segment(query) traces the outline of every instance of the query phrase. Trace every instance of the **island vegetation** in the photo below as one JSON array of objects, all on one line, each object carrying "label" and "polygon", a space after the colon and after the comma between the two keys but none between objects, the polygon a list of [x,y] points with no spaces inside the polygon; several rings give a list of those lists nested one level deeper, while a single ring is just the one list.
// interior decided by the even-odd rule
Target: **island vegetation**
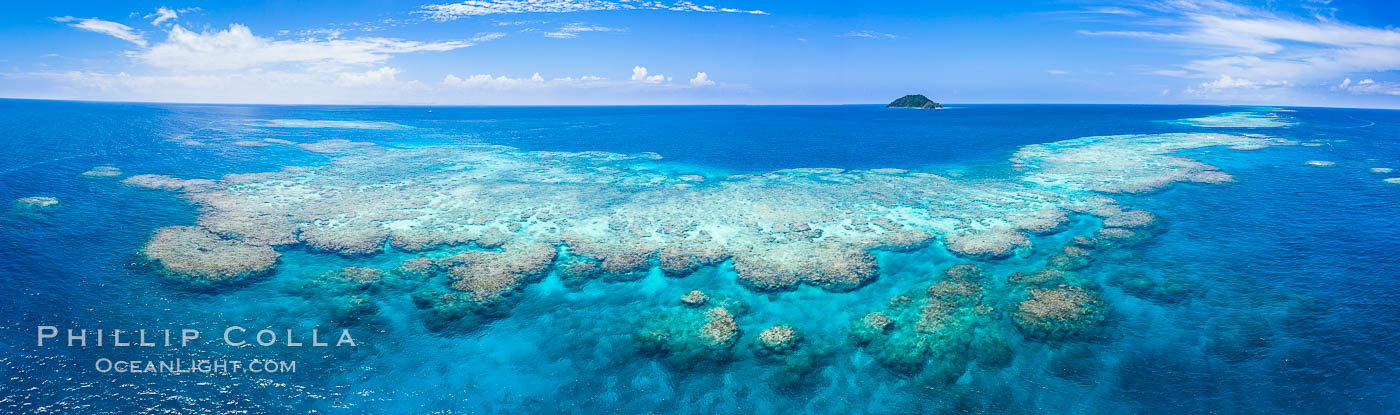
[{"label": "island vegetation", "polygon": [[920,94],[906,95],[890,103],[887,108],[905,108],[928,109],[939,109],[943,108],[939,103],[935,102]]}]

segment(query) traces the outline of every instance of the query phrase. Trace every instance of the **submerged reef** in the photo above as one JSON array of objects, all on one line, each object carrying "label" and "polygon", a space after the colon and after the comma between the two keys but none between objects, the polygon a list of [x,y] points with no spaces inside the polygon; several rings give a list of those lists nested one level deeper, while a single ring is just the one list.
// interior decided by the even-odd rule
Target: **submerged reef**
[{"label": "submerged reef", "polygon": [[689,365],[708,360],[726,360],[732,357],[732,350],[740,335],[740,330],[735,318],[745,310],[741,303],[729,300],[720,300],[708,305],[697,304],[683,299],[684,304],[659,313],[641,322],[641,327],[635,335],[639,349],[644,353],[665,359],[671,363]]},{"label": "submerged reef", "polygon": [[1061,285],[1055,288],[1039,289],[1030,290],[1028,299],[1018,304],[1017,309],[1013,315],[1015,323],[1030,336],[1046,338],[1063,338],[1077,335],[1095,327],[1104,320],[1104,306],[1099,294],[1084,288],[1067,285]]},{"label": "submerged reef", "polygon": [[91,169],[82,173],[80,175],[84,177],[103,178],[121,176],[123,173],[121,169],[111,166],[96,166]]},{"label": "submerged reef", "polygon": [[[486,145],[392,148],[338,139],[300,145],[305,149],[339,156],[322,168],[288,168],[277,172],[229,175],[215,181],[140,174],[123,181],[134,186],[177,191],[203,208],[197,224],[216,240],[245,249],[265,250],[294,245],[351,256],[380,254],[387,248],[423,252],[457,245],[475,248],[438,264],[468,301],[486,305],[557,268],[570,285],[593,278],[637,279],[655,266],[669,276],[682,276],[704,266],[731,261],[742,282],[758,290],[780,290],[806,284],[837,291],[858,288],[878,275],[874,251],[913,250],[938,241],[954,252],[979,259],[1013,255],[1030,246],[1030,235],[1054,232],[1074,214],[1096,215],[1105,219],[1104,243],[1133,240],[1138,227],[1155,219],[1145,212],[1124,210],[1105,194],[1151,192],[1177,182],[1221,183],[1231,178],[1208,164],[1171,154],[1177,151],[1212,146],[1260,147],[1286,143],[1265,137],[1216,134],[1159,134],[1084,138],[1023,147],[1013,158],[1019,174],[1002,180],[970,180],[902,170],[793,169],[707,180],[650,167],[660,156],[533,151]],[[183,272],[189,275],[226,275],[218,262],[189,261]],[[1066,249],[1071,269],[1075,251]]]},{"label": "submerged reef", "polygon": [[1244,111],[1246,112],[1230,112],[1203,117],[1182,119],[1168,122],[1173,124],[1200,127],[1217,128],[1263,128],[1292,126],[1297,124],[1291,118],[1272,112]]},{"label": "submerged reef", "polygon": [[31,208],[45,208],[55,206],[59,204],[59,200],[57,198],[45,196],[30,196],[16,199],[14,203],[20,207]]},{"label": "submerged reef", "polygon": [[255,120],[246,122],[244,125],[260,127],[292,128],[309,129],[329,128],[344,129],[380,130],[392,130],[409,129],[413,127],[391,122],[375,121],[324,120],[296,119],[272,119],[270,120]]},{"label": "submerged reef", "polygon": [[1009,348],[997,329],[995,308],[986,301],[985,290],[981,282],[984,273],[977,267],[959,266],[946,270],[939,281],[922,290],[892,297],[885,308],[867,314],[851,323],[851,337],[855,343],[866,348],[881,365],[902,373],[923,375],[936,383],[949,383],[965,372],[971,362],[978,361],[991,366],[999,366],[1009,361]]},{"label": "submerged reef", "polygon": [[757,343],[760,348],[761,353],[781,354],[789,352],[795,349],[801,340],[801,336],[793,326],[785,324],[770,327],[760,332]]},{"label": "submerged reef", "polygon": [[193,226],[173,226],[157,230],[142,252],[167,273],[182,278],[210,282],[232,280],[268,272],[274,267],[280,255],[275,249],[264,245],[251,245],[239,241],[225,239],[201,227]]}]

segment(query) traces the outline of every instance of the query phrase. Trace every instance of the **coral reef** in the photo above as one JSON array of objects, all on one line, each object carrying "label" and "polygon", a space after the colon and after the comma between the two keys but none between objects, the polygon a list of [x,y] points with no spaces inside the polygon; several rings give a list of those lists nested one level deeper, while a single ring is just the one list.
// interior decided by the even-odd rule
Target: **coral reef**
[{"label": "coral reef", "polygon": [[1108,283],[1119,286],[1126,294],[1153,301],[1165,303],[1174,303],[1186,300],[1189,296],[1199,288],[1193,283],[1170,278],[1159,280],[1151,278],[1141,273],[1127,272],[1116,272],[1109,278]]},{"label": "coral reef", "polygon": [[1326,167],[1335,165],[1335,162],[1331,161],[1311,160],[1304,163],[1307,165],[1318,167]]},{"label": "coral reef", "polygon": [[1062,248],[1059,253],[1049,258],[1048,262],[1051,267],[1056,269],[1068,271],[1078,270],[1087,267],[1092,261],[1091,252],[1082,247],[1074,245],[1069,245]]},{"label": "coral reef", "polygon": [[186,279],[211,282],[232,280],[268,272],[275,266],[280,254],[271,247],[247,244],[239,241],[224,239],[201,227],[176,226],[159,229],[141,252],[167,273]]},{"label": "coral reef", "polygon": [[692,290],[681,296],[681,302],[686,305],[691,306],[701,306],[707,303],[708,299],[707,295],[701,291],[697,290]]},{"label": "coral reef", "polygon": [[84,177],[103,178],[121,176],[123,173],[121,169],[111,166],[96,166],[91,169],[82,173],[80,175]]},{"label": "coral reef", "polygon": [[239,140],[231,143],[235,146],[246,147],[265,147],[271,145],[264,141]]},{"label": "coral reef", "polygon": [[724,347],[733,343],[737,337],[738,333],[738,327],[732,314],[726,309],[722,307],[714,307],[705,312],[706,321],[700,330],[700,336],[706,343],[709,347]]},{"label": "coral reef", "polygon": [[798,345],[802,340],[802,337],[794,327],[788,324],[782,324],[765,328],[758,336],[757,341],[758,351],[761,355],[778,354],[784,354],[789,353],[797,349]]},{"label": "coral reef", "polygon": [[1145,193],[1159,190],[1175,182],[1221,183],[1232,179],[1212,166],[1192,159],[1169,155],[1182,150],[1206,147],[1251,145],[1256,146],[1281,145],[1289,144],[1286,140],[1214,134],[1159,134],[1155,135],[1139,135],[1088,137],[1051,143],[1025,146],[1016,153],[1013,159],[1019,167],[1035,169],[1028,172],[1025,180],[1056,188],[1086,189],[1106,193]]},{"label": "coral reef", "polygon": [[1055,288],[1035,289],[1029,290],[1029,298],[1019,303],[1012,319],[1024,332],[1033,337],[1056,339],[1078,335],[1094,328],[1104,320],[1104,305],[1098,294],[1082,287],[1064,285]]},{"label": "coral reef", "polygon": [[780,324],[773,327],[764,328],[763,332],[759,332],[759,346],[770,351],[786,351],[797,346],[797,342],[802,340],[802,336],[797,334],[797,330],[790,325],[786,324]]},{"label": "coral reef", "polygon": [[1249,111],[1247,112],[1228,112],[1204,117],[1175,120],[1169,122],[1175,124],[1199,127],[1222,128],[1260,128],[1295,126],[1296,122],[1275,112],[1259,112]]},{"label": "coral reef", "polygon": [[452,287],[466,293],[471,301],[481,304],[489,304],[499,300],[517,288],[526,281],[542,277],[547,272],[555,257],[556,253],[554,246],[541,243],[513,242],[503,246],[500,252],[475,250],[438,260],[438,266],[448,269],[448,275],[454,280]]},{"label": "coral reef", "polygon": [[[987,364],[1002,365],[1009,359],[1009,349],[992,328],[997,317],[990,305],[985,303],[985,289],[975,281],[983,276],[981,268],[966,266],[956,266],[945,271],[941,279],[924,290],[897,296],[891,299],[887,308],[867,314],[853,323],[851,334],[855,343],[866,348],[880,364],[893,370],[926,376],[935,383],[951,382],[964,372],[970,363],[982,357],[995,358]],[[997,349],[985,354],[973,348],[974,344],[991,346]]]},{"label": "coral reef", "polygon": [[193,191],[200,190],[214,185],[216,181],[205,179],[181,179],[165,175],[143,174],[129,177],[121,182],[124,184],[151,189],[161,190],[184,191]]},{"label": "coral reef", "polygon": [[[1171,153],[1210,146],[1262,146],[1287,144],[1267,137],[1214,134],[1161,134],[1084,138],[1022,147],[1013,158],[1018,175],[1000,180],[964,179],[907,170],[792,169],[709,180],[648,167],[659,155],[528,151],[489,145],[392,148],[340,139],[300,144],[305,150],[337,155],[327,166],[189,180],[146,174],[126,178],[124,184],[176,191],[202,207],[198,225],[230,243],[259,247],[298,245],[349,256],[382,254],[387,246],[416,253],[463,245],[480,249],[435,263],[472,302],[489,304],[556,268],[567,285],[602,277],[611,280],[638,279],[655,267],[668,276],[684,276],[702,267],[731,261],[742,283],[759,290],[786,290],[805,284],[836,291],[855,289],[878,276],[875,250],[913,250],[939,240],[951,251],[969,257],[992,258],[1022,253],[1031,244],[1029,235],[1055,232],[1073,213],[1101,216],[1110,227],[1095,235],[1093,247],[1127,245],[1150,237],[1155,215],[1121,208],[1103,194],[1153,191],[1179,181],[1220,183],[1229,177],[1212,166]],[[358,128],[324,121],[276,120],[258,123],[264,126]],[[1084,256],[1067,247],[1062,268],[1080,267]]]},{"label": "coral reef", "polygon": [[59,200],[57,198],[45,196],[30,196],[16,199],[15,202],[18,206],[30,208],[43,208],[55,206],[59,204]]},{"label": "coral reef", "polygon": [[245,125],[261,127],[294,128],[310,129],[319,128],[353,129],[374,130],[394,130],[409,129],[413,127],[391,122],[375,121],[331,120],[287,119],[272,119],[270,120],[260,120],[248,121]]},{"label": "coral reef", "polygon": [[742,312],[742,306],[724,301],[715,301],[718,305],[706,307],[683,306],[661,313],[642,322],[642,326],[635,337],[642,351],[668,360],[675,363],[690,364],[705,360],[722,360],[732,357],[732,349],[741,333],[735,319],[736,313]]}]

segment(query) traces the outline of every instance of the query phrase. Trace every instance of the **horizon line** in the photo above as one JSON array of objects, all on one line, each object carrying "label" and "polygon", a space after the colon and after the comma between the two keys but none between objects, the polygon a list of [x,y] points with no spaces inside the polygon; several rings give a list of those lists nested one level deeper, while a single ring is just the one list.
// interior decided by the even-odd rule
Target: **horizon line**
[{"label": "horizon line", "polygon": [[[316,107],[364,107],[445,108],[531,108],[588,107],[820,107],[889,105],[885,103],[838,103],[816,104],[746,104],[742,103],[728,104],[470,104],[390,103],[275,103],[219,102],[157,101],[43,98],[0,97],[0,100],[15,101],[32,101],[119,104],[177,105],[192,106],[206,105],[243,106]],[[1201,103],[1112,103],[1078,102],[1051,103],[1035,102],[1002,102],[948,103],[939,102],[944,105],[1044,105],[1048,106],[1069,105],[1098,106],[1162,106],[1185,107],[1190,106],[1213,107],[1267,107],[1290,108],[1347,109],[1381,110],[1400,111],[1400,107],[1305,106],[1270,104],[1223,104]]]}]

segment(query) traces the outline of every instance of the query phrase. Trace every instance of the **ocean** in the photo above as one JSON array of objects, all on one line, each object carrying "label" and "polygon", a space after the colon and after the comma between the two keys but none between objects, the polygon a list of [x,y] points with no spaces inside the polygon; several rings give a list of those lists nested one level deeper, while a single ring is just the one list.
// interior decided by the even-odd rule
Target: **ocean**
[{"label": "ocean", "polygon": [[[1395,413],[1400,410],[1400,183],[1400,112],[1386,110],[1201,106],[1053,105],[951,105],[941,110],[902,110],[874,106],[416,107],[185,105],[0,100],[0,388],[0,412],[203,413],[1137,413]],[[273,370],[160,371],[160,363],[214,361]],[[166,331],[200,333],[187,345],[165,344]],[[113,346],[144,329],[153,346]],[[114,362],[155,362],[156,371],[117,370]],[[92,332],[86,345],[67,343],[68,329]],[[264,328],[277,340],[259,346]]]}]

